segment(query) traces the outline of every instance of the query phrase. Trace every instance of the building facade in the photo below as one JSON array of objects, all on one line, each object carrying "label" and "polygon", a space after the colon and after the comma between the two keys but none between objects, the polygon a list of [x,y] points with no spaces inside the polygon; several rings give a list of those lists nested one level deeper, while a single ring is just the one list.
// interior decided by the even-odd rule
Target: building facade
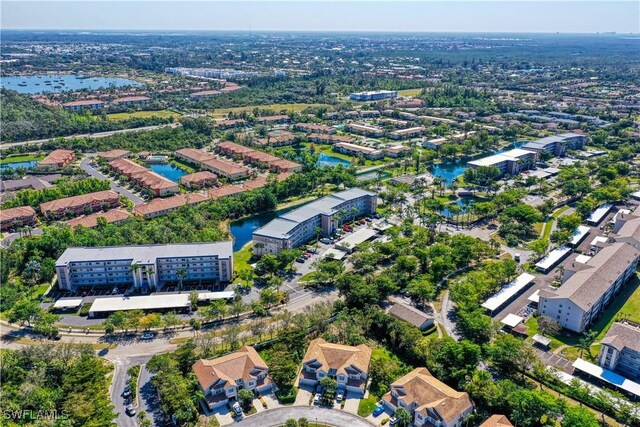
[{"label": "building facade", "polygon": [[324,236],[331,235],[342,223],[365,215],[369,215],[375,212],[377,204],[377,194],[357,188],[353,188],[324,197],[280,216],[253,232],[253,253],[258,256],[277,253],[284,249],[291,249],[299,246],[317,236],[319,229]]},{"label": "building facade", "polygon": [[640,381],[640,325],[634,324],[627,322],[615,322],[601,341],[602,346],[598,358],[599,364],[602,368],[617,372],[629,379],[636,381]]},{"label": "building facade", "polygon": [[132,285],[136,288],[146,290],[150,288],[162,289],[167,283],[190,282],[230,282],[233,277],[233,257],[232,244],[229,240],[221,242],[139,246],[97,247],[69,247],[56,262],[56,271],[60,288],[74,291],[81,287]]}]

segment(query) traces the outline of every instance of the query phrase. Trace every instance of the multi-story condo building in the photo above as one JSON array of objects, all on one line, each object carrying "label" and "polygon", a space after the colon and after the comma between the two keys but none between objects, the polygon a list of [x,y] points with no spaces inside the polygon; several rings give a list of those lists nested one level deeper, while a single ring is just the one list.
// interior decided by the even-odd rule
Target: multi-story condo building
[{"label": "multi-story condo building", "polygon": [[70,102],[62,104],[62,105],[65,110],[77,111],[86,110],[84,109],[93,110],[98,110],[104,108],[106,104],[102,101],[93,99],[94,100],[82,100]]},{"label": "multi-story condo building", "polygon": [[323,235],[331,235],[343,222],[374,213],[377,205],[377,194],[357,188],[353,188],[324,197],[280,216],[253,232],[253,254],[260,256],[269,253],[273,254],[285,249],[292,249],[305,243],[317,235],[317,231],[321,230]]},{"label": "multi-story condo building", "polygon": [[501,174],[508,174],[512,175],[517,174],[532,167],[537,159],[537,152],[516,148],[505,152],[493,155],[476,160],[467,162],[467,166],[471,168],[486,167],[495,167],[499,169]]},{"label": "multi-story condo building", "polygon": [[403,408],[413,416],[413,427],[430,427],[434,426],[445,427],[459,427],[463,425],[464,418],[474,410],[474,406],[467,393],[457,391],[435,378],[425,367],[415,369],[391,384],[390,391],[382,397],[384,405],[392,411]]},{"label": "multi-story condo building", "polygon": [[411,138],[418,137],[422,135],[424,131],[424,127],[412,127],[410,128],[400,129],[389,133],[389,137],[393,139],[398,139]]},{"label": "multi-story condo building", "polygon": [[268,366],[253,347],[246,346],[237,351],[218,358],[199,360],[193,364],[192,369],[198,381],[200,388],[204,395],[205,402],[210,410],[221,407],[237,399],[238,390],[244,389],[259,393],[265,393],[271,390],[273,385],[268,375]]},{"label": "multi-story condo building", "polygon": [[385,154],[382,150],[372,148],[350,143],[345,143],[341,142],[335,144],[333,148],[336,151],[345,154],[353,156],[361,156],[365,158],[370,160],[374,160],[383,158]]},{"label": "multi-story condo building", "polygon": [[544,289],[540,291],[540,297],[538,309],[540,315],[546,316],[558,321],[562,327],[581,334],[597,317],[611,301],[613,297],[635,272],[640,256],[640,250],[624,242],[618,242],[602,248],[599,252],[585,263],[573,263],[564,270],[564,282],[557,290]]},{"label": "multi-story condo building", "polygon": [[578,149],[583,147],[587,141],[587,137],[584,135],[573,133],[564,133],[543,138],[526,143],[522,148],[527,150],[539,152],[545,151],[550,153],[555,156],[564,156],[568,150]]},{"label": "multi-story condo building", "polygon": [[231,162],[218,159],[214,156],[203,151],[189,148],[186,148],[175,151],[175,157],[188,163],[196,165],[217,175],[218,176],[222,176],[230,180],[235,180],[244,178],[249,175],[249,169],[241,165]]},{"label": "multi-story condo building", "polygon": [[365,125],[357,124],[349,124],[345,126],[347,131],[361,135],[376,137],[383,136],[385,132],[383,129],[377,127]]},{"label": "multi-story condo building", "polygon": [[38,167],[42,169],[53,170],[57,170],[63,168],[72,162],[75,158],[75,152],[71,150],[58,149],[53,151],[42,160],[38,163]]},{"label": "multi-story condo building", "polygon": [[112,190],[105,190],[97,192],[50,201],[40,204],[40,210],[42,214],[50,218],[59,218],[65,216],[76,216],[90,213],[102,210],[106,210],[120,206],[120,198],[119,194]]},{"label": "multi-story condo building", "polygon": [[112,103],[113,105],[118,106],[129,106],[144,105],[151,101],[151,98],[144,96],[131,96],[115,99]]},{"label": "multi-story condo building", "polygon": [[189,282],[230,282],[233,276],[233,257],[232,242],[228,241],[220,242],[138,246],[94,247],[69,247],[56,262],[56,271],[60,288],[74,291],[81,287],[129,285],[146,290],[152,287],[160,290],[166,283]]},{"label": "multi-story condo building", "polygon": [[179,185],[176,183],[156,173],[137,163],[125,158],[119,158],[108,163],[109,167],[119,174],[127,177],[142,187],[147,189],[157,196],[163,197],[179,193]]},{"label": "multi-story condo building", "polygon": [[11,230],[26,226],[32,226],[35,224],[36,214],[35,210],[30,206],[22,206],[13,208],[0,210],[0,231],[6,231]]},{"label": "multi-story condo building", "polygon": [[323,378],[329,377],[337,381],[337,390],[344,390],[360,396],[364,395],[372,351],[369,347],[363,344],[356,346],[351,346],[329,343],[320,337],[311,342],[302,361],[302,368],[299,379],[299,385],[316,386]]},{"label": "multi-story condo building", "polygon": [[631,214],[626,214],[622,213],[617,215],[614,224],[614,231],[615,235],[612,237],[618,242],[625,242],[633,246],[637,249],[640,249],[640,206]]},{"label": "multi-story condo building", "polygon": [[398,95],[398,91],[384,90],[380,90],[376,91],[370,91],[354,93],[349,94],[350,99],[354,101],[358,101],[362,102],[396,98]]},{"label": "multi-story condo building", "polygon": [[623,322],[615,322],[601,341],[602,346],[598,358],[599,364],[602,368],[617,372],[630,379],[636,381],[640,380],[640,325]]}]

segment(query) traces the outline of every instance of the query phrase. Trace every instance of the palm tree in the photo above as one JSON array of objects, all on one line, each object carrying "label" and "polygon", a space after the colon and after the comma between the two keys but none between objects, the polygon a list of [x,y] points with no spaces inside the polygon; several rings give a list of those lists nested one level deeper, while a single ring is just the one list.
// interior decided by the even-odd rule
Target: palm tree
[{"label": "palm tree", "polygon": [[187,273],[186,269],[182,268],[181,268],[177,270],[176,275],[178,279],[179,285],[179,291],[183,290],[182,289],[183,284],[183,280]]},{"label": "palm tree", "polygon": [[134,275],[134,285],[136,282],[136,277],[141,267],[139,264],[135,263],[134,264],[133,263],[128,271]]},{"label": "palm tree", "polygon": [[579,339],[577,346],[580,351],[580,357],[581,359],[585,350],[589,353],[590,357],[591,355],[590,348],[598,334],[597,331],[586,331],[583,337]]},{"label": "palm tree", "polygon": [[155,272],[152,267],[147,267],[145,270],[148,284],[151,284],[152,282],[151,278],[155,273]]}]

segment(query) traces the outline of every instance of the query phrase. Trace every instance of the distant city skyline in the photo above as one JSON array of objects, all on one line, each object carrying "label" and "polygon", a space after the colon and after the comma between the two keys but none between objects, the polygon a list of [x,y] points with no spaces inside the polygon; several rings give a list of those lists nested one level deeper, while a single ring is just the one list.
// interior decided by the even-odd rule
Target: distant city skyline
[{"label": "distant city skyline", "polygon": [[1,1],[1,26],[3,30],[130,30],[151,31],[156,30],[179,31],[187,30],[234,31],[341,31],[422,32],[562,33],[594,33],[599,32],[640,33],[640,1],[529,1],[521,0],[499,1],[403,1],[399,2],[354,0],[334,1],[190,1],[186,2],[145,0],[129,1],[23,1]]}]

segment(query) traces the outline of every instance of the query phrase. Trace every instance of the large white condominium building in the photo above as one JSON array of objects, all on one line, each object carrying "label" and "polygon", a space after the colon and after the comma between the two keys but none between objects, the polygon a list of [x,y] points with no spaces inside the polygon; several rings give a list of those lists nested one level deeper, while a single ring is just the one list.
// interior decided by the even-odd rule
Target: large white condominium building
[{"label": "large white condominium building", "polygon": [[601,341],[602,346],[599,355],[599,364],[602,368],[617,372],[628,378],[636,381],[640,380],[640,325],[631,324],[627,322],[616,322],[611,327],[605,336]]},{"label": "large white condominium building", "polygon": [[584,264],[574,262],[566,266],[564,283],[555,291],[545,289],[540,291],[539,314],[557,320],[562,327],[578,333],[583,332],[597,317],[611,301],[613,297],[635,272],[640,254],[640,250],[625,242],[617,242],[603,248],[594,256]]},{"label": "large white condominium building", "polygon": [[75,290],[81,287],[91,287],[129,285],[146,290],[152,287],[160,290],[165,284],[184,282],[230,282],[233,276],[233,251],[231,240],[222,242],[137,246],[97,247],[69,247],[56,262],[56,270],[60,289]]},{"label": "large white condominium building", "polygon": [[577,149],[582,148],[587,141],[587,137],[584,135],[573,133],[564,133],[562,134],[550,136],[526,143],[522,148],[526,150],[541,152],[544,151],[548,152],[556,156],[564,156],[568,150]]},{"label": "large white condominium building", "polygon": [[253,253],[258,256],[277,253],[284,249],[292,249],[305,243],[316,236],[320,229],[323,236],[331,235],[341,224],[362,216],[374,213],[376,209],[377,194],[357,188],[353,188],[324,197],[285,214],[271,221],[267,224],[253,232]]}]

